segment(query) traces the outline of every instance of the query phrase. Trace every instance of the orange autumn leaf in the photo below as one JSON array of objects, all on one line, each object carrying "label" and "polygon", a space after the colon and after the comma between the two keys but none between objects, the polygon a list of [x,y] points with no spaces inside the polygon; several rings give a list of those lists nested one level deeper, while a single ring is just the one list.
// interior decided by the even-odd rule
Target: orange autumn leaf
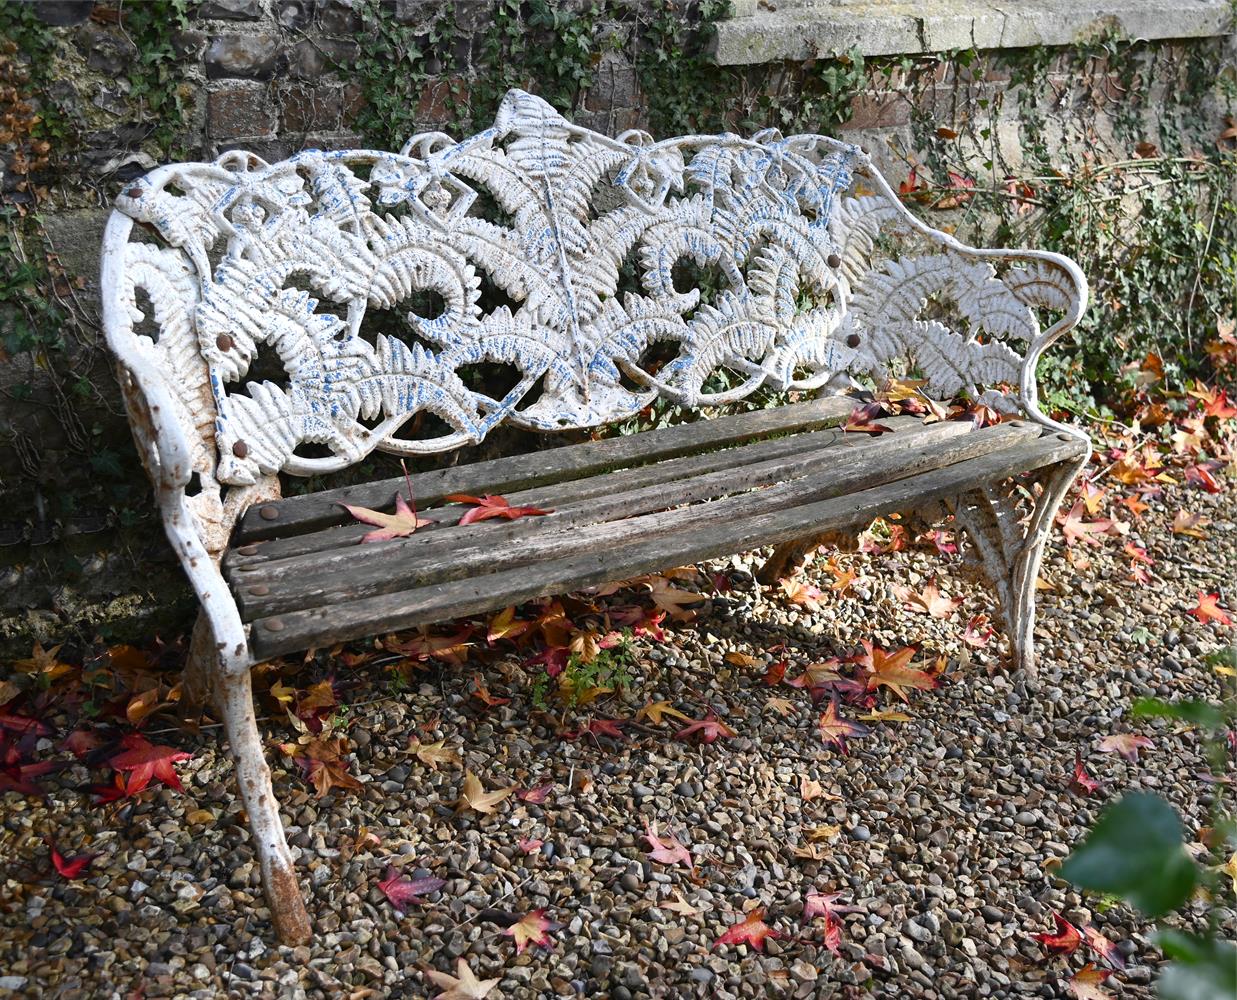
[{"label": "orange autumn leaf", "polygon": [[1193,616],[1200,622],[1206,624],[1209,620],[1221,625],[1227,626],[1232,624],[1232,620],[1227,611],[1219,606],[1219,593],[1207,593],[1199,590],[1197,606],[1191,609],[1187,613]]}]

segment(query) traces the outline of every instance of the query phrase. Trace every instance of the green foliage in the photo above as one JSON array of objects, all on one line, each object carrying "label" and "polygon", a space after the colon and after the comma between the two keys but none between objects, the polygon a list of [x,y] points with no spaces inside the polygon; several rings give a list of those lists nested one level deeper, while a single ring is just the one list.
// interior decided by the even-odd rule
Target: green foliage
[{"label": "green foliage", "polygon": [[452,8],[447,5],[425,34],[418,35],[396,20],[392,7],[377,0],[367,0],[356,9],[361,16],[365,38],[355,59],[346,66],[339,67],[359,82],[365,102],[356,124],[376,149],[399,149],[408,138],[419,130],[419,106],[424,85],[439,68],[451,36],[450,19]]},{"label": "green foliage", "polygon": [[0,208],[0,220],[5,225],[0,231],[0,255],[10,264],[0,272],[0,346],[5,354],[11,355],[30,351],[41,357],[48,351],[64,349],[62,330],[67,317],[48,292],[52,279],[45,260],[30,260],[25,253],[18,233],[19,217],[13,208]]},{"label": "green foliage", "polygon": [[[1185,850],[1180,819],[1174,809],[1158,795],[1133,792],[1106,809],[1084,843],[1069,856],[1060,872],[1080,887],[1125,900],[1150,917],[1160,917],[1182,907],[1201,885],[1207,890],[1204,897],[1214,901],[1218,894],[1233,895],[1234,889],[1217,879],[1213,867],[1200,868]],[[1218,939],[1216,911],[1212,909],[1205,935],[1192,935],[1162,927],[1156,940],[1169,961],[1156,984],[1160,1000],[1226,1000],[1237,995],[1237,947]],[[1227,769],[1226,729],[1237,714],[1237,698],[1230,692],[1219,706],[1197,701],[1167,703],[1154,699],[1140,699],[1133,708],[1136,716],[1178,719],[1204,729],[1210,768],[1219,778]],[[1237,829],[1218,795],[1213,799],[1211,820],[1213,853],[1218,861],[1237,848]],[[1231,647],[1226,654],[1237,659],[1237,647]]]},{"label": "green foliage", "polygon": [[1198,882],[1197,867],[1184,851],[1180,819],[1172,808],[1157,796],[1144,793],[1131,793],[1106,809],[1084,844],[1072,853],[1061,869],[1061,876],[1084,888],[1122,897],[1149,916],[1158,917],[1183,905],[1189,898]]},{"label": "green foliage", "polygon": [[181,89],[183,81],[183,62],[175,44],[178,34],[189,27],[190,0],[143,0],[139,3],[126,3],[120,9],[120,25],[136,48],[136,56],[128,74],[130,99],[138,102],[140,120],[151,123],[151,137],[164,152],[171,152],[174,138],[184,124],[186,105]]},{"label": "green foliage", "polygon": [[568,706],[575,707],[587,702],[595,689],[608,690],[619,690],[631,687],[634,680],[633,670],[635,663],[630,634],[626,632],[623,638],[615,647],[600,650],[592,659],[587,661],[576,653],[571,655],[563,672],[558,679],[560,697]]},{"label": "green foliage", "polygon": [[637,23],[634,47],[637,74],[648,109],[649,126],[658,136],[715,130],[720,127],[737,78],[732,70],[716,66],[706,53],[714,35],[716,22],[730,15],[730,0],[699,0],[682,10],[682,5],[664,2]]},{"label": "green foliage", "polygon": [[1199,937],[1164,928],[1158,936],[1157,942],[1170,962],[1157,981],[1157,993],[1162,1000],[1230,1000],[1237,995],[1237,947],[1210,937]]}]

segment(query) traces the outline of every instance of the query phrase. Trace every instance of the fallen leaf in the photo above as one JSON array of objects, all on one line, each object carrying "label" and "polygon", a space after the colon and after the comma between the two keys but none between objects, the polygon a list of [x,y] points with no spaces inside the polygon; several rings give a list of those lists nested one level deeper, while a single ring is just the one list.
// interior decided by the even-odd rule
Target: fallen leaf
[{"label": "fallen leaf", "polygon": [[521,852],[527,855],[535,853],[540,850],[544,843],[543,839],[535,838],[521,838],[517,841],[517,845]]},{"label": "fallen leaf", "polygon": [[963,602],[963,598],[947,598],[941,594],[934,580],[928,583],[921,591],[917,592],[907,587],[895,586],[894,591],[907,609],[926,614],[936,619],[946,619],[952,616],[959,605]]},{"label": "fallen leaf", "polygon": [[1101,752],[1118,753],[1127,760],[1131,762],[1137,762],[1139,748],[1149,748],[1153,746],[1153,741],[1146,737],[1132,734],[1115,734],[1104,737],[1098,744],[1098,748]]},{"label": "fallen leaf", "polygon": [[671,585],[670,581],[661,575],[649,579],[652,596],[655,604],[677,621],[691,621],[695,618],[697,610],[709,601],[706,596],[698,593],[681,590]]},{"label": "fallen leaf", "polygon": [[843,429],[844,432],[857,432],[875,435],[893,431],[890,427],[874,421],[884,413],[884,405],[878,401],[857,406],[852,411]]},{"label": "fallen leaf", "polygon": [[1082,936],[1077,927],[1065,919],[1057,912],[1052,913],[1056,929],[1050,933],[1038,933],[1031,935],[1034,939],[1040,942],[1050,953],[1060,955],[1068,955],[1075,951],[1082,942]]},{"label": "fallen leaf", "polygon": [[549,932],[556,926],[544,917],[546,909],[538,909],[530,912],[502,932],[504,936],[512,937],[516,943],[517,954],[521,954],[529,945],[541,947],[548,949],[552,948],[552,940]]},{"label": "fallen leaf", "polygon": [[303,775],[316,790],[318,798],[322,798],[333,788],[358,790],[363,786],[349,771],[346,759],[347,745],[343,737],[326,738],[305,735],[295,744],[279,744],[279,748],[302,768]]},{"label": "fallen leaf", "polygon": [[661,725],[667,716],[690,722],[690,716],[672,707],[668,701],[659,701],[647,704],[637,712],[636,717],[637,721],[647,719],[656,725]]},{"label": "fallen leaf", "polygon": [[1112,529],[1113,523],[1109,518],[1089,522],[1082,519],[1086,505],[1084,500],[1078,499],[1065,515],[1057,515],[1068,545],[1080,542],[1097,547],[1102,545],[1100,538]]},{"label": "fallen leaf", "polygon": [[501,978],[478,980],[464,958],[458,958],[456,966],[456,976],[426,968],[423,972],[435,985],[444,990],[434,1000],[483,1000],[501,982]]},{"label": "fallen leaf", "polygon": [[437,891],[445,884],[445,880],[431,876],[413,880],[405,877],[395,866],[388,866],[385,873],[385,879],[379,882],[378,886],[397,911],[402,915],[410,903],[420,904],[425,902],[422,896]]},{"label": "fallen leaf", "polygon": [[464,526],[484,520],[496,518],[512,520],[528,516],[546,516],[554,511],[530,506],[512,506],[504,497],[497,495],[487,495],[480,497],[463,494],[451,494],[444,497],[447,501],[474,505],[460,518],[459,525]]},{"label": "fallen leaf", "polygon": [[834,904],[843,896],[842,892],[823,893],[812,891],[805,896],[802,916],[804,921],[810,921],[819,915],[827,919],[837,919],[841,914],[862,912],[862,908],[850,906],[838,906]]},{"label": "fallen leaf", "polygon": [[552,781],[530,789],[520,789],[514,792],[516,798],[522,801],[535,804],[540,804],[545,802],[550,792],[554,786]]},{"label": "fallen leaf", "polygon": [[408,537],[414,534],[419,528],[435,523],[430,520],[420,518],[413,507],[411,508],[398,491],[395,496],[395,514],[388,514],[367,508],[340,503],[356,521],[375,526],[380,530],[369,532],[360,538],[360,543],[369,543]]},{"label": "fallen leaf", "polygon": [[1120,971],[1125,969],[1126,962],[1116,944],[1091,926],[1084,926],[1081,931],[1088,947],[1102,958],[1111,969]]},{"label": "fallen leaf", "polygon": [[96,854],[85,853],[66,859],[59,851],[50,837],[46,837],[45,842],[49,848],[51,860],[54,868],[64,879],[71,880],[79,878],[97,856]]},{"label": "fallen leaf", "polygon": [[689,868],[695,868],[690,851],[674,835],[668,835],[665,839],[659,836],[656,823],[650,824],[646,818],[644,839],[648,841],[651,849],[647,853],[650,858],[665,864],[682,864]]},{"label": "fallen leaf", "polygon": [[1178,509],[1171,527],[1172,534],[1183,535],[1205,540],[1208,536],[1203,529],[1210,524],[1210,518],[1200,514],[1192,513]]},{"label": "fallen leaf", "polygon": [[408,738],[408,749],[425,765],[436,771],[439,764],[449,764],[453,765],[461,763],[461,758],[456,750],[446,746],[444,739],[431,744],[424,744],[414,735]]},{"label": "fallen leaf", "polygon": [[867,690],[875,690],[882,686],[887,687],[905,702],[909,702],[906,692],[907,688],[931,690],[937,686],[936,680],[926,673],[907,666],[919,649],[912,645],[895,651],[886,651],[866,640],[862,640],[864,651],[852,659],[867,671]]},{"label": "fallen leaf", "polygon": [[701,743],[706,744],[711,744],[719,738],[732,738],[738,735],[735,731],[717,718],[711,709],[705,719],[693,722],[689,725],[681,729],[674,734],[674,739],[687,740],[694,736],[698,736]]},{"label": "fallen leaf", "polygon": [[872,721],[879,722],[888,722],[903,723],[912,721],[912,716],[899,710],[888,710],[873,711],[859,717],[860,721],[868,722]]},{"label": "fallen leaf", "polygon": [[837,703],[835,699],[830,701],[828,708],[819,718],[818,729],[822,740],[825,744],[833,747],[843,754],[847,753],[846,739],[866,735],[869,731],[868,727],[856,722],[841,718],[837,712]]},{"label": "fallen leaf", "polygon": [[1068,988],[1076,1000],[1111,1000],[1111,995],[1099,987],[1110,974],[1106,971],[1097,969],[1092,963],[1088,963],[1068,981]]},{"label": "fallen leaf", "polygon": [[1197,607],[1190,609],[1187,613],[1193,616],[1200,622],[1206,624],[1209,620],[1221,625],[1227,626],[1232,624],[1232,620],[1228,613],[1218,605],[1219,597],[1218,593],[1207,593],[1199,590]]},{"label": "fallen leaf", "polygon": [[483,814],[494,813],[498,805],[516,790],[513,786],[487,793],[479,778],[469,770],[465,775],[460,797],[456,805],[456,813],[471,809]]},{"label": "fallen leaf", "polygon": [[1082,794],[1092,794],[1100,788],[1100,783],[1090,776],[1080,756],[1076,756],[1075,767],[1071,787]]},{"label": "fallen leaf", "polygon": [[668,910],[683,916],[696,916],[700,911],[689,903],[684,900],[681,894],[676,891],[674,900],[658,904],[658,908]]},{"label": "fallen leaf", "polygon": [[167,746],[155,745],[139,734],[128,734],[122,738],[122,745],[127,749],[108,760],[113,770],[130,772],[128,783],[128,794],[132,795],[146,787],[153,778],[176,791],[184,791],[173,765],[178,762],[192,759],[192,754]]},{"label": "fallen leaf", "polygon": [[759,907],[749,913],[745,919],[733,925],[717,938],[713,945],[714,949],[722,945],[746,944],[758,951],[763,951],[765,942],[769,938],[778,938],[784,936],[764,923],[765,908]]},{"label": "fallen leaf", "polygon": [[770,696],[765,703],[765,708],[775,712],[783,717],[787,717],[792,714],[795,708],[794,703],[787,699],[776,696]]}]

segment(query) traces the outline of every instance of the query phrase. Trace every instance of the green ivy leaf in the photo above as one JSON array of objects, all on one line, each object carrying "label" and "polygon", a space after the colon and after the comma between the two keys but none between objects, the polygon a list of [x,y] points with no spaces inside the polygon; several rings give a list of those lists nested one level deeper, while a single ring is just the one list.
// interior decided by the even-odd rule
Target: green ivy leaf
[{"label": "green ivy leaf", "polygon": [[1157,983],[1157,993],[1162,1000],[1230,1000],[1237,995],[1237,947],[1211,938],[1200,938],[1169,930],[1162,930],[1156,941],[1167,956],[1173,960],[1163,971]]},{"label": "green ivy leaf", "polygon": [[1119,896],[1150,917],[1156,917],[1180,907],[1191,895],[1198,881],[1198,871],[1194,862],[1184,853],[1181,822],[1175,810],[1159,797],[1145,793],[1131,793],[1106,809],[1082,846],[1072,853],[1061,869],[1062,877],[1084,888]]}]

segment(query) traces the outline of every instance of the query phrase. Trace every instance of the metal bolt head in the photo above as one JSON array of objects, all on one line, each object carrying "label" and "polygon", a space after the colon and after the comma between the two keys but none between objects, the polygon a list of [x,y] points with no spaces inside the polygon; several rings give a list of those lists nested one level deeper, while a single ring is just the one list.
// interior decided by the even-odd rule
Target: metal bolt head
[{"label": "metal bolt head", "polygon": [[266,596],[270,591],[269,586],[264,584],[257,584],[247,588],[247,593],[252,596]]},{"label": "metal bolt head", "polygon": [[232,452],[235,457],[243,459],[249,454],[249,446],[243,441],[236,441],[232,447]]},{"label": "metal bolt head", "polygon": [[231,350],[234,345],[234,341],[232,337],[226,334],[220,334],[216,339],[217,348],[222,352],[227,352]]},{"label": "metal bolt head", "polygon": [[281,619],[277,618],[272,618],[264,621],[263,624],[267,631],[276,632],[282,631],[285,626]]},{"label": "metal bolt head", "polygon": [[846,345],[852,348],[857,348],[862,340],[859,335],[853,333],[846,338]]},{"label": "metal bolt head", "polygon": [[277,519],[279,515],[279,511],[276,506],[267,504],[259,509],[259,513],[260,517],[268,521]]},{"label": "metal bolt head", "polygon": [[1064,433],[1059,433],[1057,436],[1058,440],[1065,442],[1073,441],[1075,439],[1072,435]]},{"label": "metal bolt head", "polygon": [[258,554],[258,546],[255,544],[247,544],[236,549],[237,553],[246,556],[252,556]]},{"label": "metal bolt head", "polygon": [[839,267],[841,263],[841,259],[839,255],[835,253],[830,253],[827,258],[827,263],[829,267],[835,269]]},{"label": "metal bolt head", "polygon": [[139,185],[135,185],[124,192],[127,197],[135,199],[141,197],[143,193],[143,188]]}]

